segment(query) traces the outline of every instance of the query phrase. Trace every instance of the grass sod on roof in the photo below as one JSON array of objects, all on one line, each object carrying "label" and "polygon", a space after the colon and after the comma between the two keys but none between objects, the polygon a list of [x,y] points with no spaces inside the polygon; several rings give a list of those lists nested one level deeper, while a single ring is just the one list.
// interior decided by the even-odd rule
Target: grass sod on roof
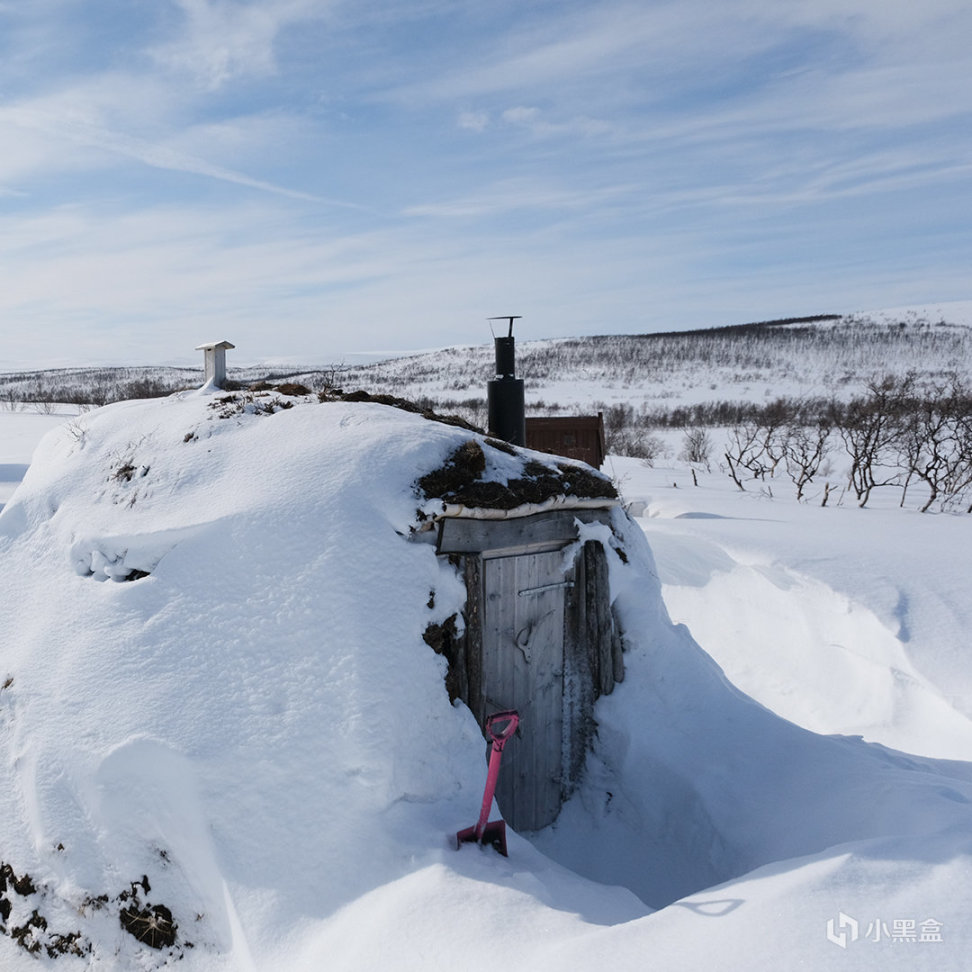
[{"label": "grass sod on roof", "polygon": [[[455,450],[442,466],[420,478],[416,484],[426,499],[440,499],[444,502],[468,507],[507,510],[530,504],[538,504],[557,496],[585,499],[617,499],[617,491],[609,479],[590,468],[565,462],[556,463],[552,466],[534,459],[524,459],[521,476],[508,479],[506,483],[481,479],[486,469],[486,454],[478,439],[469,439]],[[321,403],[336,401],[380,404],[421,415],[427,419],[477,432],[482,431],[457,415],[442,415],[408,400],[388,395],[375,395],[361,390],[345,393],[339,389],[318,394]],[[518,455],[517,449],[503,441],[487,437],[485,447],[510,455]],[[236,396],[229,395],[217,401],[236,403]]]},{"label": "grass sod on roof", "polygon": [[[426,499],[441,499],[444,503],[476,508],[507,510],[529,504],[538,504],[557,496],[573,497],[580,499],[617,499],[617,492],[610,480],[592,469],[564,462],[552,466],[534,459],[525,458],[521,476],[509,478],[506,483],[481,479],[486,469],[486,453],[477,439],[470,439],[457,448],[439,468],[421,477],[416,485]],[[486,448],[507,452],[509,447],[486,440]]]}]

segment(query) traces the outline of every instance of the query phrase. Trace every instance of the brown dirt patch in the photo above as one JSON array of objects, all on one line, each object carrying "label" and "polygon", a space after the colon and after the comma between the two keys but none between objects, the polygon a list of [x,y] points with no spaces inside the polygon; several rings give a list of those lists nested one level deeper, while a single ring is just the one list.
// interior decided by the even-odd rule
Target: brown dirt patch
[{"label": "brown dirt patch", "polygon": [[531,459],[524,463],[522,475],[503,483],[480,479],[485,470],[485,453],[477,440],[468,440],[452,453],[442,466],[420,478],[416,485],[426,499],[438,498],[449,504],[459,504],[472,508],[511,509],[527,504],[538,504],[557,496],[591,499],[614,499],[618,495],[611,481],[593,469],[561,462],[553,466]]}]

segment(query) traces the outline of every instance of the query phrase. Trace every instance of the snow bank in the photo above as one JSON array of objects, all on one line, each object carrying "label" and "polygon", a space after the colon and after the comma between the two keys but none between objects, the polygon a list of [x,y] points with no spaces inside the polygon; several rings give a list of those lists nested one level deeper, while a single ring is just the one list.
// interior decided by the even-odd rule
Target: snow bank
[{"label": "snow bank", "polygon": [[[968,946],[962,913],[970,891],[970,766],[904,756],[856,739],[818,736],[795,727],[736,690],[683,627],[671,626],[642,531],[617,510],[613,525],[623,539],[629,563],[612,563],[612,592],[628,639],[627,680],[598,703],[599,736],[587,777],[555,826],[533,837],[534,846],[511,834],[509,860],[472,847],[455,852],[446,836],[476,819],[485,771],[483,742],[471,714],[446,696],[443,663],[421,640],[429,622],[440,622],[462,606],[460,581],[428,544],[408,542],[419,502],[411,484],[438,466],[470,433],[376,404],[308,403],[275,411],[194,393],[149,403],[120,403],[80,419],[80,433],[55,430],[42,442],[31,468],[0,516],[0,857],[31,889],[10,891],[0,965],[35,967],[8,930],[42,946],[77,930],[89,951],[83,961],[100,968],[153,968],[181,957],[183,969],[588,968],[605,960],[620,968],[777,968],[795,948],[812,968],[836,967],[851,946],[863,967],[914,967],[911,947],[866,939],[867,920],[936,920],[943,942],[913,943],[937,968],[961,968]],[[155,952],[126,934],[119,913],[166,906],[178,927],[176,946]],[[844,946],[827,939],[840,911],[861,921],[860,935]],[[46,916],[47,929],[28,929],[32,909]]]},{"label": "snow bank", "polygon": [[[420,640],[425,626],[459,607],[461,587],[428,547],[405,540],[418,504],[409,483],[454,448],[459,432],[380,406],[307,405],[264,416],[242,413],[221,420],[214,398],[187,396],[154,403],[114,405],[85,417],[80,439],[59,430],[44,441],[21,488],[0,519],[5,677],[14,679],[1,698],[5,755],[0,800],[3,857],[78,908],[85,897],[117,894],[144,873],[151,875],[152,899],[169,905],[198,952],[244,953],[249,936],[271,951],[285,929],[331,913],[345,902],[410,870],[414,854],[441,848],[445,824],[471,815],[481,783],[479,733],[470,715],[447,702],[441,662]],[[452,805],[438,817],[426,808],[439,802]],[[116,934],[107,949],[129,944]],[[120,584],[134,570],[149,575]]]},{"label": "snow bank", "polygon": [[[658,562],[664,598],[673,619],[687,623],[696,641],[723,667],[735,685],[776,712],[816,732],[854,734],[911,753],[949,759],[972,760],[972,670],[967,632],[972,628],[972,607],[967,594],[972,562],[972,519],[962,515],[928,515],[898,508],[899,490],[877,494],[872,507],[861,511],[854,505],[820,507],[819,498],[800,504],[775,480],[773,500],[754,483],[741,493],[726,476],[701,474],[696,489],[683,471],[649,469],[634,459],[613,459],[629,497],[636,496]],[[690,488],[671,488],[676,480]]]},{"label": "snow bank", "polygon": [[[65,423],[65,410],[58,409],[59,414],[6,410],[0,406],[0,510],[10,498],[25,474],[37,442],[47,432]],[[70,414],[76,414],[77,409],[73,408]]]}]

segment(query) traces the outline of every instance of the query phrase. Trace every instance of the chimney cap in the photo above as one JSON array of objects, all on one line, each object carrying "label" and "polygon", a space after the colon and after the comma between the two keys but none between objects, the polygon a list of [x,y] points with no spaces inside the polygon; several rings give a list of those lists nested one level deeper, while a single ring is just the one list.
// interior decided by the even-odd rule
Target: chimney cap
[{"label": "chimney cap", "polygon": [[235,345],[227,341],[223,340],[224,341],[205,343],[200,345],[195,348],[195,350],[201,350],[234,349]]},{"label": "chimney cap", "polygon": [[[523,315],[501,315],[487,318],[487,320],[491,322],[497,320],[505,320],[509,321],[509,328],[508,337],[512,338],[513,334],[513,324],[514,320],[521,319]],[[492,324],[489,325],[492,329]]]}]

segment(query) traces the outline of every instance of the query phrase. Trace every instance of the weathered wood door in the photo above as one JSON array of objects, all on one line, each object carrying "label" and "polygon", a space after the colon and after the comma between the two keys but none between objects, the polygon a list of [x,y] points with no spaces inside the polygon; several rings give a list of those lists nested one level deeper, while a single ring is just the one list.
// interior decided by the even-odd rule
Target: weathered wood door
[{"label": "weathered wood door", "polygon": [[515,708],[521,716],[517,734],[505,747],[496,798],[505,819],[518,830],[537,830],[554,821],[560,809],[564,787],[564,736],[565,594],[573,582],[573,568],[558,551],[483,559],[483,650],[482,689],[486,712]]}]

